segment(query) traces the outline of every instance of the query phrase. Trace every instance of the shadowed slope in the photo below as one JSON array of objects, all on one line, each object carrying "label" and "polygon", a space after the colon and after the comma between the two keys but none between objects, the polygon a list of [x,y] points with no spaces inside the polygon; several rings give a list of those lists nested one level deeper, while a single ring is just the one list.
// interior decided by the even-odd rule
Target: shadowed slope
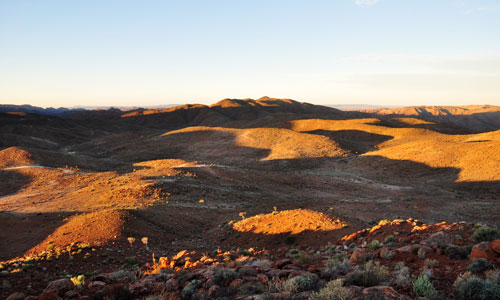
[{"label": "shadowed slope", "polygon": [[327,130],[335,132],[341,130],[361,130],[368,133],[384,136],[392,136],[393,138],[382,143],[377,146],[378,150],[365,153],[364,155],[373,155],[382,156],[394,160],[409,160],[422,163],[435,168],[441,168],[452,167],[461,170],[457,181],[491,181],[500,180],[500,157],[498,153],[500,146],[500,131],[471,135],[447,135],[424,129],[406,128],[393,128],[382,126],[377,126],[377,120],[369,119],[360,119],[356,120],[337,121],[329,120],[303,120],[291,122],[292,130],[309,132],[317,130]]}]

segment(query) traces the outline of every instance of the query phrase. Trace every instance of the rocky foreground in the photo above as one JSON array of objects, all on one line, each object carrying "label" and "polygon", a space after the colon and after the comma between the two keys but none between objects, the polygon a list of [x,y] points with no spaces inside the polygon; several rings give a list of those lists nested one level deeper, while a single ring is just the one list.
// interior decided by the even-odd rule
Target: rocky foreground
[{"label": "rocky foreground", "polygon": [[[309,299],[316,300],[335,299],[500,299],[500,241],[497,229],[464,223],[441,223],[429,225],[410,219],[406,220],[382,221],[376,226],[356,232],[337,241],[331,241],[320,249],[290,246],[271,253],[265,250],[251,249],[216,250],[212,253],[201,253],[182,251],[171,257],[152,258],[152,263],[141,266],[131,257],[124,258],[122,268],[113,272],[96,274],[69,274],[46,284],[44,290],[36,291],[29,282],[25,289],[16,291],[9,296],[7,300],[36,299],[44,300],[55,299]],[[40,268],[47,261],[87,254],[88,246],[73,244],[63,249],[59,248],[49,249],[38,254],[5,262],[1,265],[2,289],[9,289],[7,278],[13,276],[26,279],[36,272],[43,272]]]}]

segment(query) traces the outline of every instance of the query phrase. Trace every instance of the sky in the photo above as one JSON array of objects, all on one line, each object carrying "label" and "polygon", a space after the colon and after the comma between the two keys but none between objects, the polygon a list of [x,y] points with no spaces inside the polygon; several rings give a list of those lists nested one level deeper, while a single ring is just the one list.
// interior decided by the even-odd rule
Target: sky
[{"label": "sky", "polygon": [[318,104],[365,104],[391,106],[491,104],[500,106],[500,0],[455,1],[449,0],[203,0],[162,1],[148,0],[58,0],[0,0],[0,104],[28,104],[45,107],[100,106],[139,106],[196,103],[210,104],[224,98],[258,98],[264,96],[287,98]]}]

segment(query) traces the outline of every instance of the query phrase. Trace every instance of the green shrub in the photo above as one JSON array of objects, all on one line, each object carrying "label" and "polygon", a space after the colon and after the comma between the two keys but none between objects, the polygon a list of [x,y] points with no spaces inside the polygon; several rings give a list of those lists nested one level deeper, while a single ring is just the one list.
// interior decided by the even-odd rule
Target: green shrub
[{"label": "green shrub", "polygon": [[493,270],[486,272],[486,273],[485,277],[486,281],[490,282],[494,284],[499,284],[500,286],[500,270]]},{"label": "green shrub", "polygon": [[386,237],[384,241],[384,244],[388,244],[391,243],[396,242],[396,240],[394,236],[392,235],[390,235]]},{"label": "green shrub", "polygon": [[261,294],[263,291],[263,287],[261,283],[259,282],[246,282],[241,285],[238,290],[239,294],[245,295],[256,294]]},{"label": "green shrub", "polygon": [[122,278],[129,278],[130,280],[134,280],[135,278],[135,277],[131,272],[124,270],[118,270],[110,275],[110,279],[114,280],[115,281]]},{"label": "green shrub", "polygon": [[476,229],[473,234],[471,238],[475,241],[478,242],[490,241],[494,239],[498,234],[498,233],[497,229],[493,228],[485,227],[481,227],[477,229]]},{"label": "green shrub", "polygon": [[303,251],[293,256],[297,261],[298,264],[304,264],[308,265],[313,263],[313,256],[308,253],[308,252]]},{"label": "green shrub", "polygon": [[257,273],[257,269],[256,269],[252,267],[241,267],[238,271],[239,275],[244,276],[255,276]]},{"label": "green shrub", "polygon": [[380,262],[373,263],[373,261],[369,261],[363,266],[359,269],[348,274],[347,273],[346,284],[353,285],[368,287],[379,285],[379,284],[387,279],[389,273],[387,267],[380,265]]},{"label": "green shrub", "polygon": [[453,259],[464,259],[468,258],[470,251],[467,250],[467,248],[454,245],[449,245],[445,250],[445,255]]},{"label": "green shrub", "polygon": [[341,261],[337,258],[335,258],[327,261],[326,265],[324,269],[323,274],[329,279],[336,279],[338,276],[347,274],[351,269],[351,265],[349,260],[345,259]]},{"label": "green shrub", "polygon": [[378,240],[374,240],[368,244],[367,247],[372,250],[374,251],[382,247],[381,246],[381,245],[379,241]]},{"label": "green shrub", "polygon": [[495,284],[487,282],[482,279],[475,277],[463,282],[458,288],[458,295],[460,300],[469,300],[474,299],[483,300],[500,300],[500,285]]},{"label": "green shrub", "polygon": [[396,252],[387,248],[382,248],[380,251],[380,257],[386,260],[393,260],[396,255]]},{"label": "green shrub", "polygon": [[354,293],[350,289],[343,287],[343,283],[341,279],[337,279],[329,282],[326,287],[316,292],[311,293],[308,300],[350,300],[354,298]]},{"label": "green shrub", "polygon": [[135,256],[129,256],[131,257],[126,257],[124,260],[125,263],[131,265],[139,264],[138,263],[138,262]]},{"label": "green shrub", "polygon": [[434,297],[437,293],[437,292],[428,277],[424,275],[425,276],[420,276],[413,284],[413,290],[417,296],[422,297],[429,299]]},{"label": "green shrub", "polygon": [[289,245],[291,245],[295,243],[296,242],[296,238],[295,237],[290,235],[291,236],[287,236],[285,239],[285,243]]},{"label": "green shrub", "polygon": [[184,300],[189,299],[193,298],[192,297],[201,286],[202,285],[200,281],[198,280],[192,280],[191,282],[184,287],[181,293],[182,299]]},{"label": "green shrub", "polygon": [[229,283],[235,279],[239,278],[239,274],[232,269],[220,268],[216,270],[212,279],[213,284],[218,285],[222,287]]},{"label": "green shrub", "polygon": [[409,284],[411,280],[411,273],[409,268],[403,264],[402,266],[397,266],[399,267],[395,268],[394,277],[393,281],[392,281],[395,285],[402,286]]},{"label": "green shrub", "polygon": [[468,265],[467,270],[475,274],[480,274],[484,272],[493,268],[492,264],[486,259],[484,258],[477,258],[479,259],[475,259],[472,263]]},{"label": "green shrub", "polygon": [[309,275],[297,276],[287,280],[283,283],[283,287],[285,291],[293,294],[316,289],[318,285],[319,281],[319,280],[318,276],[314,274]]},{"label": "green shrub", "polygon": [[457,276],[456,280],[455,281],[453,284],[454,289],[457,290],[458,290],[461,285],[465,282],[472,278],[479,278],[470,272],[466,272]]}]

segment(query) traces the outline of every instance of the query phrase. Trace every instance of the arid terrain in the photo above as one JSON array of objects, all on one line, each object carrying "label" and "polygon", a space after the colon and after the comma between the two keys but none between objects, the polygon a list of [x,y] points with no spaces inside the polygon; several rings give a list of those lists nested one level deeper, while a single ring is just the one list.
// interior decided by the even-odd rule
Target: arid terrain
[{"label": "arid terrain", "polygon": [[[377,284],[372,286],[392,286],[391,290],[368,290],[354,280],[348,290],[359,299],[410,298],[421,296],[411,287],[425,266],[436,270],[431,277],[441,299],[459,299],[452,285],[476,256],[471,248],[489,240],[478,240],[473,233],[479,228],[499,228],[500,221],[500,108],[491,106],[445,108],[421,108],[365,111],[346,111],[289,100],[264,97],[260,99],[225,99],[213,105],[186,105],[160,109],[108,110],[65,110],[56,116],[20,111],[0,112],[0,299],[15,293],[42,299],[139,299],[156,296],[166,299],[306,299],[322,285],[307,289],[267,289],[274,275],[284,280],[315,273],[323,283],[347,275],[348,271],[325,275],[325,262],[350,257],[351,267],[362,265],[370,254],[390,269],[393,278],[397,262],[406,261],[409,282]],[[188,270],[217,264],[239,271],[239,275],[216,284],[209,284],[208,274]],[[46,289],[50,282],[85,274],[85,283],[72,288]],[[499,267],[500,258],[494,242],[485,252],[491,268]],[[244,260],[267,262],[253,270],[240,271]],[[241,291],[241,286],[259,280],[260,289]],[[467,254],[448,255],[450,246],[468,250]],[[130,272],[120,280],[110,279],[111,274]],[[181,280],[179,273],[193,275]],[[371,244],[375,239],[383,245],[379,247]],[[155,284],[144,283],[154,276]],[[359,231],[377,225],[373,231]],[[394,251],[405,246],[413,249]]]}]

